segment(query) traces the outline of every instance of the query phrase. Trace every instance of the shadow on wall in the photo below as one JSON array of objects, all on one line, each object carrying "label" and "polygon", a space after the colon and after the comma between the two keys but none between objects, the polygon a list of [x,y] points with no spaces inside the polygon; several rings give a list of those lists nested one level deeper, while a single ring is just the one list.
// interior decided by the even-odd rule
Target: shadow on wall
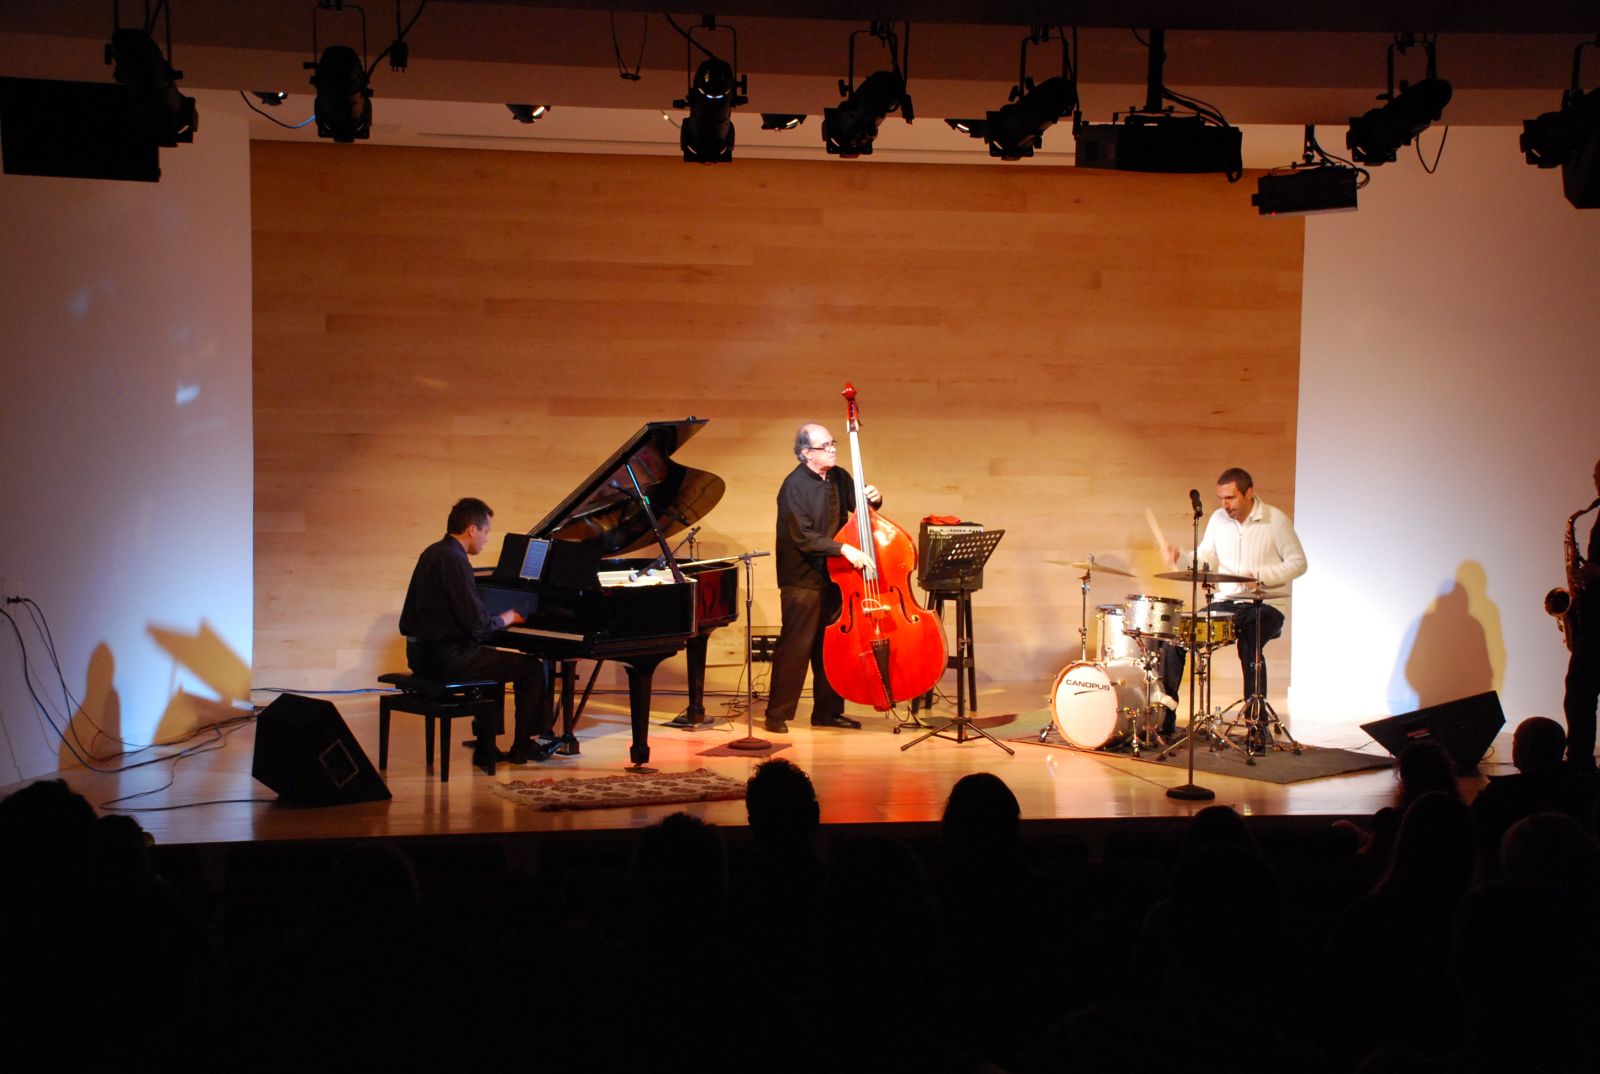
[{"label": "shadow on wall", "polygon": [[185,633],[153,625],[146,629],[155,642],[175,659],[174,673],[182,667],[214,692],[215,698],[205,698],[186,691],[180,686],[175,689],[152,737],[152,741],[165,742],[183,737],[198,727],[213,724],[236,715],[250,703],[251,672],[248,662],[232,649],[208,623],[202,621],[195,633]]},{"label": "shadow on wall", "polygon": [[58,768],[64,769],[79,765],[82,759],[103,756],[103,752],[115,752],[121,747],[122,719],[120,698],[115,688],[115,659],[108,645],[103,642],[95,647],[88,662],[85,685],[80,703],[69,720],[58,751]]},{"label": "shadow on wall", "polygon": [[1387,698],[1391,713],[1402,713],[1501,688],[1504,676],[1506,652],[1498,607],[1487,597],[1487,576],[1481,564],[1465,560],[1458,568],[1454,580],[1441,589],[1422,616],[1409,627],[1396,658]]}]

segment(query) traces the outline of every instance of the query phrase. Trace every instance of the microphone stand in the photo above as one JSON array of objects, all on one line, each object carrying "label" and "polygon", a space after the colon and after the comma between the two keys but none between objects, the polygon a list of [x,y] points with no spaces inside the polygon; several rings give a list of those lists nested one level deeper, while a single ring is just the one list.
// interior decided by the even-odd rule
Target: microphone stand
[{"label": "microphone stand", "polygon": [[[1170,788],[1165,792],[1169,798],[1186,801],[1207,801],[1215,798],[1215,792],[1196,784],[1194,780],[1194,757],[1196,734],[1198,727],[1196,717],[1196,695],[1198,691],[1198,674],[1199,652],[1189,653],[1190,686],[1188,740],[1188,781],[1180,786]],[[1198,611],[1198,528],[1202,511],[1195,500],[1192,524],[1192,546],[1194,550],[1191,561],[1191,609]]]},{"label": "microphone stand", "polygon": [[753,734],[753,636],[752,615],[753,593],[753,559],[771,554],[764,551],[742,553],[738,558],[744,562],[746,570],[746,597],[745,601],[746,643],[745,667],[747,730],[746,736],[728,743],[730,749],[754,752],[768,750],[773,746],[771,742]]}]

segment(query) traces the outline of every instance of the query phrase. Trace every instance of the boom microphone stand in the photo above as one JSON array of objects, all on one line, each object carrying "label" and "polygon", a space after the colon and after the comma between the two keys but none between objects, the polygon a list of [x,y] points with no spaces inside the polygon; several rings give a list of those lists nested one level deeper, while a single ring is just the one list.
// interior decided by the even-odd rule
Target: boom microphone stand
[{"label": "boom microphone stand", "polygon": [[[1196,651],[1189,660],[1190,684],[1188,742],[1188,781],[1180,786],[1169,788],[1166,793],[1169,798],[1186,801],[1202,801],[1215,799],[1215,792],[1196,784],[1194,780],[1194,757],[1197,721],[1195,712],[1200,654]],[[1191,589],[1191,609],[1197,609],[1199,581],[1198,538],[1199,521],[1202,513],[1198,492],[1191,491],[1191,502],[1193,510],[1192,528]]]},{"label": "boom microphone stand", "polygon": [[744,562],[746,570],[746,598],[745,602],[746,642],[745,671],[747,720],[747,733],[745,737],[731,741],[728,745],[730,749],[755,752],[771,749],[772,743],[753,734],[753,675],[752,640],[753,636],[752,615],[753,593],[753,559],[771,554],[765,551],[743,553],[736,557]]}]

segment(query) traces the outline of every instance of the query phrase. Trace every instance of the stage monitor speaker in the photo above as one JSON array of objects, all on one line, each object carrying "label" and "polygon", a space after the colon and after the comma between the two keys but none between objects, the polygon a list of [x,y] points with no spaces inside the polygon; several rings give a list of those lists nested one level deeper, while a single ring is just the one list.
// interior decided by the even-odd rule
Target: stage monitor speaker
[{"label": "stage monitor speaker", "polygon": [[317,806],[391,799],[386,785],[331,702],[293,694],[282,694],[258,716],[251,776],[277,793],[283,804]]},{"label": "stage monitor speaker", "polygon": [[1413,743],[1427,739],[1438,742],[1451,757],[1461,774],[1472,774],[1506,720],[1496,691],[1489,691],[1361,725],[1362,729],[1394,756],[1398,757]]}]

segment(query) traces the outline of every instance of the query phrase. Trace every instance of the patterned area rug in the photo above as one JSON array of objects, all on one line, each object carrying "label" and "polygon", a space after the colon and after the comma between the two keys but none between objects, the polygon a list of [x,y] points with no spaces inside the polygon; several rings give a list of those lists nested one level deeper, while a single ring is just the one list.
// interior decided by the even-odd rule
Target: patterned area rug
[{"label": "patterned area rug", "polygon": [[745,783],[701,768],[691,772],[638,774],[628,773],[586,779],[553,778],[494,784],[493,792],[527,808],[543,811],[555,811],[668,804],[740,799],[745,795]]}]

